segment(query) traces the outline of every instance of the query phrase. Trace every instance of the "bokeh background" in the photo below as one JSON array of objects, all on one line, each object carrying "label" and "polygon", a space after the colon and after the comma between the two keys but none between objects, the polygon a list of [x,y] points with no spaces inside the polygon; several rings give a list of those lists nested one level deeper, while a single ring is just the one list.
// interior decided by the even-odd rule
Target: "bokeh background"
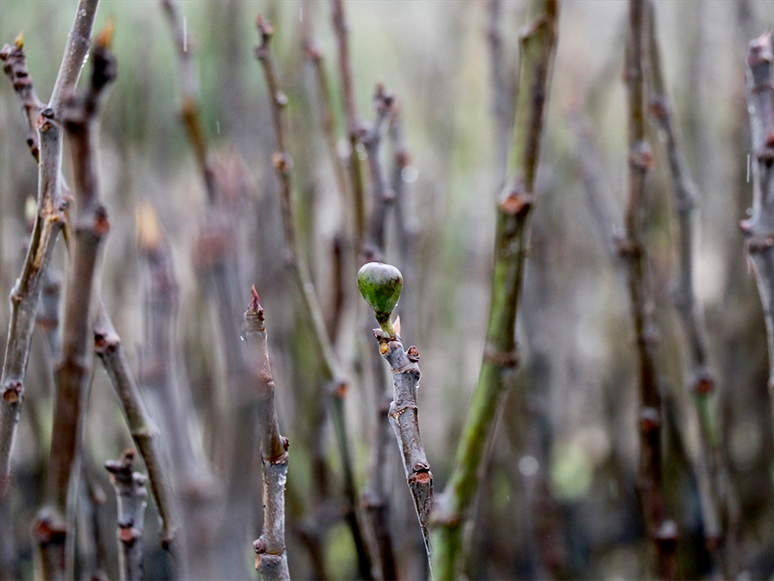
[{"label": "bokeh background", "polygon": [[[518,330],[523,363],[502,406],[470,536],[470,578],[641,578],[647,574],[648,552],[636,496],[636,356],[622,265],[611,242],[623,223],[627,150],[623,65],[627,2],[574,0],[561,3],[558,45],[540,165],[531,244]],[[323,1],[179,0],[198,77],[203,123],[214,154],[232,167],[238,196],[233,228],[239,233],[240,294],[246,307],[254,283],[266,312],[282,431],[291,441],[288,483],[288,544],[291,575],[310,579],[317,573],[304,540],[305,530],[322,519],[324,569],[332,579],[357,576],[351,538],[335,507],[341,491],[341,466],[329,420],[315,428],[328,403],[311,398],[319,381],[319,365],[291,275],[284,264],[278,189],[271,162],[274,144],[266,86],[253,52],[257,13],[273,22],[280,79],[287,96],[300,234],[325,312],[334,309],[335,246],[353,249],[343,230],[346,210],[338,196],[331,157],[326,150],[314,71],[301,46],[305,37],[315,39],[330,77],[342,153],[347,150],[329,2]],[[371,99],[377,81],[398,98],[411,164],[401,172],[408,198],[413,263],[404,269],[391,216],[386,258],[406,271],[406,296],[399,310],[404,338],[421,352],[420,421],[438,491],[445,484],[481,362],[490,284],[496,196],[502,179],[488,40],[490,2],[483,0],[350,0],[346,2],[358,112],[366,124],[375,119]],[[740,509],[738,556],[751,579],[774,574],[771,400],[767,391],[766,340],[760,304],[737,225],[751,203],[744,58],[748,41],[774,23],[774,4],[766,2],[656,2],[667,83],[692,177],[699,189],[696,279],[710,340],[720,431]],[[142,364],[148,277],[137,241],[137,207],[153,207],[170,248],[181,295],[177,319],[179,371],[190,384],[203,443],[217,475],[229,472],[219,447],[229,430],[223,329],[197,271],[197,238],[207,210],[205,190],[180,121],[177,69],[172,40],[159,3],[102,0],[95,29],[114,16],[119,75],[103,114],[100,145],[102,186],[112,225],[103,263],[101,288],[135,370]],[[681,576],[708,579],[714,573],[702,537],[702,522],[693,464],[698,447],[686,377],[683,336],[670,293],[675,272],[676,222],[664,157],[651,127],[656,161],[650,180],[648,243],[659,333],[658,370],[665,402],[665,477],[668,514],[679,523]],[[51,430],[52,377],[42,333],[33,340],[26,399],[15,455],[14,538],[3,553],[23,578],[32,578],[31,521],[38,507]],[[9,293],[24,259],[28,199],[36,193],[37,169],[25,146],[26,126],[9,81],[0,82],[0,294]],[[345,263],[344,308],[335,344],[353,384],[345,399],[359,490],[368,483],[376,407],[367,366],[370,321],[354,285],[355,263]],[[21,29],[34,86],[45,101],[50,93],[76,5],[75,1],[0,1],[0,42],[12,42]],[[104,370],[96,364],[87,427],[86,489],[105,492],[99,516],[115,564],[113,492],[102,465],[132,443]],[[421,540],[397,453],[393,449],[392,530],[402,579],[425,575]],[[512,90],[526,2],[502,0],[497,25],[503,38],[505,75]],[[158,547],[155,506],[149,503],[145,535],[147,577],[166,578],[170,560]],[[322,495],[313,467],[315,450],[321,450],[331,478]],[[248,541],[260,535],[260,484],[256,481]],[[62,250],[52,266],[60,278],[65,264]],[[245,571],[252,571],[250,542],[244,548]],[[391,144],[385,138],[383,160],[391,168]],[[9,307],[2,301],[0,319],[5,326]],[[84,513],[94,504],[84,492]]]}]

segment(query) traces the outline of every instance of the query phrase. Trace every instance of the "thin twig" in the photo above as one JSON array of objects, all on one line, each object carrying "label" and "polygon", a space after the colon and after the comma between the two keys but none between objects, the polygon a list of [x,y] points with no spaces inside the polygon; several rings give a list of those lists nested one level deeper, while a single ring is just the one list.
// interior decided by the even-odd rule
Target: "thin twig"
[{"label": "thin twig", "polygon": [[332,0],[332,18],[334,30],[337,40],[339,70],[341,79],[342,99],[350,145],[348,165],[352,200],[355,213],[354,219],[355,233],[355,247],[359,252],[363,247],[366,231],[366,219],[365,190],[359,153],[358,149],[362,146],[359,138],[360,124],[357,111],[348,38],[349,31],[344,10],[343,0]]},{"label": "thin twig", "polygon": [[774,395],[774,114],[774,86],[772,79],[772,52],[771,35],[768,31],[750,43],[747,59],[748,71],[748,107],[750,114],[752,150],[753,212],[750,219],[740,224],[747,239],[747,248],[753,265],[763,309],[767,332],[770,370],[769,391]]},{"label": "thin twig", "polygon": [[[163,524],[162,545],[168,548],[174,536],[177,525],[173,509],[171,484],[166,463],[161,461],[156,431],[142,401],[131,369],[122,350],[120,339],[115,330],[100,294],[94,324],[95,348],[117,393],[131,434],[147,468],[152,491]],[[44,269],[37,323],[46,335],[52,361],[59,360],[60,340],[58,332],[60,283],[52,275],[49,269]],[[32,80],[27,70],[23,46],[16,46],[12,49],[6,45],[2,53],[14,54],[14,68],[23,71],[24,83],[13,83],[26,90],[26,95],[17,88],[17,94],[22,102],[30,98],[29,93],[32,89]],[[37,132],[35,128],[37,117],[29,115],[30,133],[36,138],[30,147],[31,154],[39,161]],[[69,249],[70,230],[69,216],[64,214],[64,240]],[[61,188],[67,190],[66,184],[60,175]],[[61,221],[51,220],[57,227],[61,227]]]},{"label": "thin twig", "polygon": [[[80,0],[55,85],[55,91],[49,104],[35,120],[34,126],[38,132],[39,159],[38,198],[37,212],[24,266],[11,294],[11,312],[0,389],[2,400],[0,404],[0,498],[4,497],[10,487],[10,460],[24,394],[24,383],[32,333],[45,271],[51,258],[56,240],[62,228],[66,203],[62,196],[60,181],[61,167],[61,123],[59,115],[63,95],[69,95],[74,89],[88,49],[88,40],[99,0]],[[21,51],[24,39],[19,38],[17,48]]]},{"label": "thin twig", "polygon": [[133,470],[134,453],[133,449],[126,449],[119,460],[109,460],[105,465],[106,470],[111,474],[111,481],[116,491],[118,508],[118,538],[120,542],[120,564],[119,569],[121,581],[140,581],[144,576],[144,572],[142,556],[142,538],[145,510],[147,503],[146,477],[142,474]]},{"label": "thin twig", "polygon": [[109,24],[96,40],[92,51],[93,69],[88,89],[82,95],[73,97],[63,105],[62,116],[72,152],[75,202],[73,247],[66,286],[62,336],[61,358],[56,371],[56,395],[51,446],[45,491],[45,502],[35,525],[35,534],[39,545],[42,569],[44,578],[59,578],[72,571],[71,556],[65,554],[65,542],[75,515],[67,501],[71,483],[77,483],[84,425],[84,411],[90,389],[94,338],[90,331],[90,308],[94,291],[100,247],[109,230],[106,210],[100,201],[96,148],[98,112],[105,95],[105,89],[116,77],[116,64],[110,49],[113,24]]},{"label": "thin twig", "polygon": [[295,214],[293,201],[291,176],[292,160],[287,148],[287,130],[284,112],[287,98],[281,89],[275,71],[270,42],[274,32],[270,24],[259,16],[256,21],[260,40],[255,52],[264,72],[271,103],[272,118],[275,132],[276,146],[273,162],[280,184],[280,194],[287,259],[293,273],[296,284],[300,292],[306,314],[312,326],[316,350],[321,356],[324,380],[331,384],[330,392],[333,402],[333,420],[343,467],[346,505],[344,509],[357,551],[360,575],[364,578],[371,578],[371,560],[368,553],[356,509],[358,496],[354,476],[353,464],[349,449],[349,440],[344,413],[344,399],[349,383],[342,373],[327,331],[323,314],[304,258],[298,247],[295,231]]},{"label": "thin twig", "polygon": [[275,385],[271,371],[263,309],[254,286],[251,300],[244,315],[243,324],[243,336],[250,353],[254,376],[253,380],[259,396],[258,423],[261,442],[261,452],[263,472],[263,495],[264,515],[262,536],[253,543],[256,554],[256,568],[265,580],[284,580],[289,578],[285,540],[285,508],[284,493],[288,464],[288,440],[280,435],[279,427],[274,399]]},{"label": "thin twig", "polygon": [[[661,131],[670,171],[675,205],[678,217],[678,279],[674,299],[684,330],[690,366],[688,384],[693,394],[700,433],[698,465],[696,469],[700,487],[705,541],[708,550],[718,559],[725,533],[722,527],[723,507],[729,503],[720,498],[721,490],[729,491],[721,485],[729,480],[713,405],[716,381],[708,362],[708,342],[701,308],[696,299],[694,280],[694,212],[697,196],[696,187],[692,181],[675,132],[672,107],[664,83],[656,23],[655,4],[650,0],[648,4],[649,44],[649,72],[652,85],[649,103],[650,112]],[[726,567],[725,576],[732,577],[731,573]]]},{"label": "thin twig", "polygon": [[652,317],[652,292],[647,274],[648,257],[645,242],[645,233],[647,209],[646,176],[653,163],[652,153],[646,138],[646,118],[643,64],[646,44],[646,23],[645,0],[629,0],[629,32],[626,57],[626,79],[628,106],[628,194],[625,222],[626,237],[620,246],[621,255],[626,259],[627,277],[639,364],[639,432],[640,440],[638,482],[638,491],[647,535],[654,542],[657,556],[657,575],[664,580],[676,576],[674,554],[671,548],[676,541],[676,525],[665,518],[661,487],[662,478],[661,449],[662,409],[655,362],[655,323]]},{"label": "thin twig", "polygon": [[97,313],[93,327],[95,340],[95,352],[100,358],[119,399],[132,438],[145,463],[153,495],[162,523],[162,543],[165,548],[169,547],[176,533],[178,518],[174,501],[168,463],[164,461],[158,430],[149,413],[140,393],[133,373],[126,358],[121,341],[108,315],[103,299],[98,296]]},{"label": "thin twig", "polygon": [[515,325],[523,274],[529,228],[528,219],[535,199],[534,187],[553,57],[556,47],[558,2],[554,0],[535,0],[532,4],[532,23],[521,38],[519,91],[516,98],[514,122],[514,138],[510,159],[509,177],[498,205],[492,290],[485,347],[478,383],[472,399],[470,413],[458,448],[450,478],[444,493],[438,498],[433,514],[433,570],[440,580],[455,578],[461,573],[464,552],[463,541],[463,525],[469,518],[477,494],[488,443],[494,430],[500,399],[509,384],[508,380],[518,363],[515,338]]},{"label": "thin twig", "polygon": [[374,96],[374,104],[376,111],[376,118],[371,128],[360,128],[359,137],[367,152],[371,181],[372,208],[369,229],[368,240],[363,250],[363,262],[382,261],[385,247],[385,231],[387,219],[387,211],[394,199],[394,193],[380,157],[380,149],[384,127],[394,112],[394,97],[386,92],[382,84],[377,84]]}]

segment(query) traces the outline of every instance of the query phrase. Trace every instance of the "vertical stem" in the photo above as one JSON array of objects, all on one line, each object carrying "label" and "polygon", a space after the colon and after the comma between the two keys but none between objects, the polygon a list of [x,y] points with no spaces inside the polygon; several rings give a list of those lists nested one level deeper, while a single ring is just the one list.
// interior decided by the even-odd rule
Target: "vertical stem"
[{"label": "vertical stem", "polygon": [[[649,102],[650,111],[660,129],[672,179],[672,187],[678,219],[678,271],[677,288],[674,299],[684,331],[689,363],[689,376],[686,381],[693,393],[700,434],[698,464],[696,468],[700,489],[705,541],[708,550],[718,560],[725,533],[722,527],[723,507],[729,507],[729,500],[720,498],[723,490],[728,495],[729,477],[720,439],[719,427],[714,405],[716,381],[708,362],[708,344],[702,310],[696,298],[694,279],[694,225],[697,194],[696,187],[692,181],[674,127],[672,107],[666,92],[662,71],[654,1],[648,1],[649,46],[649,69],[652,93]],[[734,576],[726,566],[725,575]]]},{"label": "vertical stem", "polygon": [[105,465],[106,470],[111,474],[111,481],[116,491],[118,510],[118,539],[120,543],[120,581],[139,581],[144,578],[144,572],[142,556],[142,538],[145,510],[147,503],[147,491],[145,485],[146,479],[144,475],[133,470],[134,450],[126,449],[119,460],[109,460]]},{"label": "vertical stem", "polygon": [[518,363],[515,336],[515,326],[529,233],[529,216],[535,199],[534,188],[553,58],[557,37],[558,2],[554,0],[534,0],[531,5],[533,20],[521,39],[519,91],[516,98],[514,122],[514,140],[511,150],[509,176],[498,204],[494,254],[494,268],[486,340],[480,374],[449,481],[434,510],[433,569],[438,579],[452,579],[461,575],[465,550],[463,546],[463,526],[469,519],[478,490],[488,442],[493,432],[501,398]]},{"label": "vertical stem", "polygon": [[263,494],[264,514],[262,535],[254,544],[256,555],[256,568],[261,574],[264,580],[289,580],[289,576],[285,538],[285,507],[284,492],[288,466],[288,440],[280,435],[275,402],[275,385],[271,370],[263,309],[260,304],[259,297],[253,286],[251,300],[243,319],[243,336],[250,352],[253,371],[253,380],[259,397],[258,416],[263,474]]},{"label": "vertical stem", "polygon": [[324,316],[306,263],[297,244],[291,175],[292,159],[288,150],[287,128],[284,112],[288,100],[279,85],[271,51],[271,39],[274,33],[272,26],[260,16],[256,20],[259,36],[259,44],[254,51],[263,69],[269,94],[276,142],[276,151],[273,160],[280,186],[280,196],[287,258],[300,294],[306,315],[311,323],[316,349],[322,362],[324,380],[329,383],[332,402],[334,428],[342,463],[346,504],[344,508],[344,514],[350,528],[357,552],[360,575],[367,580],[371,578],[371,559],[366,546],[356,507],[358,498],[344,412],[344,398],[349,386],[348,380],[343,376],[326,328]]},{"label": "vertical stem", "polygon": [[97,178],[98,173],[96,151],[98,110],[106,87],[114,80],[116,73],[115,60],[110,51],[113,27],[109,25],[96,41],[92,55],[94,64],[90,85],[85,93],[68,101],[63,108],[63,118],[73,158],[75,204],[73,249],[68,271],[62,331],[61,358],[55,374],[56,392],[51,448],[45,488],[45,503],[39,514],[34,530],[39,546],[43,578],[58,579],[72,573],[72,555],[65,554],[65,542],[74,547],[67,538],[72,529],[74,506],[67,502],[71,490],[77,490],[84,423],[84,413],[92,378],[93,336],[90,332],[90,307],[96,284],[96,273],[100,247],[109,230],[106,210],[101,203]]},{"label": "vertical stem", "polygon": [[676,574],[673,546],[676,541],[676,524],[665,519],[661,489],[662,479],[661,440],[662,419],[661,398],[656,374],[654,346],[655,324],[652,318],[652,299],[647,272],[647,250],[645,244],[645,234],[647,209],[646,176],[653,163],[652,153],[646,140],[644,78],[643,65],[646,43],[646,23],[645,0],[629,0],[629,35],[627,45],[626,74],[628,106],[628,198],[625,219],[626,240],[621,244],[621,252],[626,260],[628,284],[639,364],[639,431],[640,443],[638,477],[638,492],[647,534],[654,544],[657,557],[657,574],[659,578],[672,579]]}]

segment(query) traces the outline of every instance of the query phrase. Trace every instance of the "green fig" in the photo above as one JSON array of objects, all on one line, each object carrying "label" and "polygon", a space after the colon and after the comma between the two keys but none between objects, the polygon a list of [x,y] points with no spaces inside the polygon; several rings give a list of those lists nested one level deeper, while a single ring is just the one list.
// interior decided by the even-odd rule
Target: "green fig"
[{"label": "green fig", "polygon": [[390,321],[390,316],[398,302],[402,288],[403,279],[399,270],[394,266],[378,262],[371,262],[362,266],[357,275],[358,286],[364,299],[373,310],[377,321],[388,336],[395,337],[395,332]]}]

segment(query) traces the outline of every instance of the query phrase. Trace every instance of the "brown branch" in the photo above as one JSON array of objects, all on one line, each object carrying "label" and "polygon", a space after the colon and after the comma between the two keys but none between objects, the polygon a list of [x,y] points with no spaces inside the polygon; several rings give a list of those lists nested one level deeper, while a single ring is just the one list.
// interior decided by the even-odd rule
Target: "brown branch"
[{"label": "brown branch", "polygon": [[382,84],[377,84],[374,96],[374,106],[376,110],[376,118],[371,128],[360,128],[359,137],[368,154],[368,160],[372,186],[372,208],[368,239],[367,243],[363,250],[363,262],[384,261],[385,235],[385,230],[387,219],[387,212],[395,196],[380,157],[380,149],[384,127],[394,112],[395,99],[392,95],[386,92]]},{"label": "brown branch", "polygon": [[[137,389],[135,380],[121,347],[120,341],[100,295],[94,327],[95,348],[117,393],[131,434],[147,468],[152,491],[163,524],[162,543],[167,548],[174,536],[177,525],[173,509],[171,485],[166,464],[160,460],[159,445],[155,440],[157,435]],[[46,335],[52,361],[59,359],[60,341],[58,332],[60,284],[47,268],[42,273],[43,279],[37,318],[37,325]],[[14,67],[24,71],[25,83],[20,85],[27,91],[32,91],[32,80],[27,72],[26,61],[22,46],[15,46]],[[38,141],[35,126],[38,117],[29,116],[30,130],[35,136],[34,149],[31,145],[31,152],[38,162]],[[68,215],[64,215],[65,241],[69,249],[68,232],[71,228]],[[30,97],[17,90],[17,94],[23,103]],[[60,175],[60,186],[67,192],[67,186]],[[62,220],[51,220],[58,227],[62,226]],[[51,249],[55,246],[51,240]]]},{"label": "brown branch", "polygon": [[94,338],[90,331],[90,307],[94,290],[100,248],[109,228],[106,211],[100,200],[96,149],[98,110],[105,93],[104,89],[116,78],[116,64],[109,47],[112,41],[112,25],[108,25],[95,42],[92,52],[93,70],[89,86],[83,95],[73,97],[63,105],[62,116],[72,154],[73,164],[75,201],[73,250],[68,271],[62,329],[62,354],[56,373],[56,395],[51,446],[45,491],[45,502],[35,525],[35,533],[39,547],[44,578],[59,578],[72,570],[71,556],[65,554],[65,541],[74,520],[73,508],[67,501],[71,483],[77,483],[84,425],[84,412],[90,389]]},{"label": "brown branch", "polygon": [[470,517],[479,487],[487,446],[493,432],[500,407],[499,403],[509,384],[508,380],[518,364],[515,336],[515,329],[529,233],[529,217],[535,198],[534,190],[542,132],[557,36],[558,1],[553,0],[534,0],[531,5],[533,20],[521,38],[518,92],[515,103],[514,130],[509,175],[497,206],[497,221],[494,251],[494,268],[486,340],[479,377],[447,487],[437,500],[433,515],[433,570],[440,580],[460,576],[465,549],[463,545],[463,526]]},{"label": "brown branch", "polygon": [[[729,480],[713,405],[715,389],[715,378],[709,366],[708,345],[702,310],[696,299],[694,280],[694,212],[697,196],[696,187],[692,181],[675,132],[672,107],[664,84],[656,23],[655,4],[650,0],[648,4],[649,44],[649,72],[652,85],[649,103],[650,112],[661,132],[672,180],[672,187],[678,219],[678,277],[674,300],[683,326],[689,359],[690,372],[688,384],[694,395],[695,409],[700,432],[698,464],[696,468],[700,488],[705,540],[708,551],[720,561],[719,548],[723,545],[724,531],[720,520],[725,516],[723,508],[729,506],[728,500],[720,497],[723,492],[730,494],[726,485]],[[733,577],[733,573],[726,567],[724,576]]]},{"label": "brown branch", "polygon": [[348,165],[353,206],[355,213],[354,219],[355,233],[355,249],[362,250],[366,232],[366,218],[365,191],[359,152],[362,145],[359,138],[360,123],[357,112],[348,39],[349,30],[344,11],[343,0],[331,0],[333,9],[332,16],[333,26],[337,41],[339,70],[340,74],[343,105],[350,145]]},{"label": "brown branch", "polygon": [[628,198],[625,219],[626,240],[621,244],[621,251],[626,261],[628,284],[639,364],[639,398],[640,402],[639,423],[640,449],[639,454],[638,489],[643,518],[648,536],[656,547],[658,578],[674,579],[676,565],[673,552],[664,550],[666,545],[661,541],[665,533],[674,533],[676,542],[676,526],[665,518],[661,487],[662,478],[661,437],[662,419],[661,400],[656,372],[654,345],[655,323],[652,319],[652,295],[647,274],[647,250],[645,246],[645,234],[647,209],[646,176],[653,163],[652,154],[646,139],[646,129],[643,67],[646,25],[645,0],[629,0],[629,35],[627,43],[626,74],[628,109],[628,139],[629,143],[628,166]]},{"label": "brown branch", "polygon": [[258,424],[260,436],[263,473],[263,495],[264,515],[262,536],[253,543],[256,554],[256,568],[265,580],[276,580],[289,579],[285,538],[285,512],[284,489],[287,476],[288,460],[288,440],[280,435],[279,427],[274,399],[275,385],[271,371],[263,309],[254,286],[251,300],[244,315],[242,331],[253,365],[253,382],[257,388],[259,400],[258,413]]},{"label": "brown branch", "polygon": [[98,296],[97,313],[93,327],[95,342],[95,352],[99,357],[117,394],[132,438],[145,463],[154,499],[163,525],[162,536],[162,545],[168,548],[175,536],[178,525],[178,518],[174,502],[169,465],[164,459],[158,431],[145,405],[123,349],[121,341],[111,321],[101,296]]},{"label": "brown branch", "polygon": [[215,197],[215,188],[213,172],[210,163],[207,142],[202,124],[198,96],[198,89],[194,72],[192,57],[194,52],[190,35],[186,35],[175,3],[171,0],[162,0],[162,6],[171,29],[178,58],[179,85],[181,90],[181,99],[180,112],[189,140],[193,147],[197,163],[204,176],[205,184],[209,200],[213,201]]},{"label": "brown branch", "polygon": [[274,32],[270,24],[259,16],[256,22],[260,41],[254,52],[263,70],[269,93],[277,149],[273,161],[280,184],[280,193],[287,258],[303,302],[305,312],[311,324],[317,353],[321,356],[324,380],[331,385],[330,393],[333,405],[333,421],[343,468],[346,506],[343,510],[352,534],[358,557],[360,575],[364,578],[371,578],[371,560],[368,553],[357,513],[357,492],[344,412],[344,399],[349,383],[342,373],[327,331],[323,314],[313,284],[310,279],[308,267],[298,247],[295,232],[295,217],[291,176],[292,160],[287,149],[287,132],[284,112],[287,99],[279,85],[273,61],[270,42]]},{"label": "brown branch", "polygon": [[[6,495],[10,484],[10,460],[24,394],[24,383],[35,316],[46,269],[51,258],[56,240],[62,228],[66,204],[60,183],[61,165],[61,122],[59,118],[62,96],[73,92],[88,49],[88,41],[98,0],[80,0],[55,86],[59,90],[54,93],[48,107],[36,118],[33,126],[37,132],[39,152],[38,202],[36,216],[24,266],[11,294],[11,312],[0,389],[2,400],[0,404],[0,499]],[[85,48],[80,40],[87,38]]]},{"label": "brown branch", "polygon": [[145,485],[146,479],[144,475],[133,470],[134,453],[133,449],[126,449],[119,460],[110,460],[106,462],[105,468],[111,475],[111,481],[116,491],[118,508],[118,538],[120,542],[120,563],[119,568],[121,581],[140,581],[144,576],[144,571],[142,557],[142,538],[145,510],[147,503],[147,491]]},{"label": "brown branch", "polygon": [[0,60],[4,61],[3,70],[9,78],[18,97],[25,115],[29,129],[27,144],[35,160],[39,162],[39,141],[36,126],[38,115],[47,106],[38,98],[26,65],[26,59],[23,48],[24,44],[23,33],[20,33],[12,46],[6,44],[0,52]]}]

